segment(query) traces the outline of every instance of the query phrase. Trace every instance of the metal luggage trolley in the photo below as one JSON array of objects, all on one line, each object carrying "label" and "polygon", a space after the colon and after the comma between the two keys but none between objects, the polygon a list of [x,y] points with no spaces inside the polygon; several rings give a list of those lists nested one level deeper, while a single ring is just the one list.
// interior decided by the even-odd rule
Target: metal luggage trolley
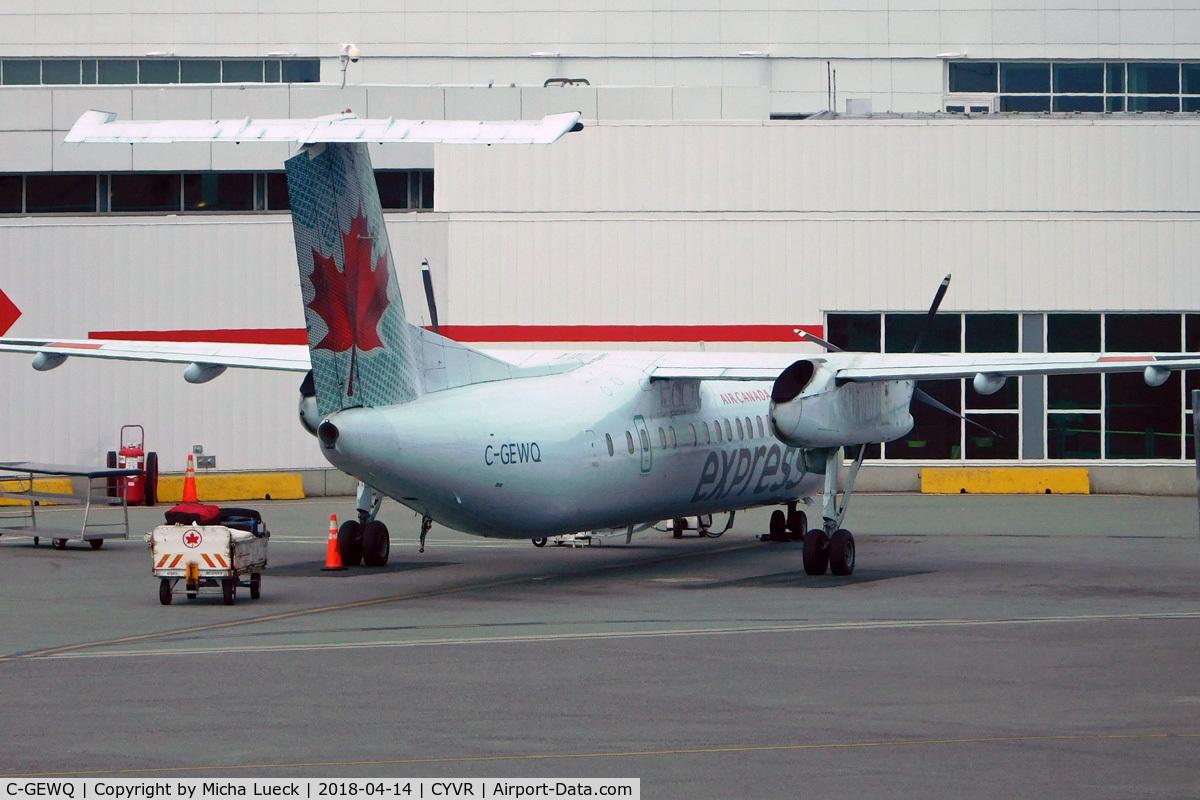
[{"label": "metal luggage trolley", "polygon": [[[69,541],[87,542],[93,549],[99,549],[107,538],[129,539],[128,507],[122,491],[119,506],[110,506],[111,497],[107,493],[109,480],[113,478],[122,481],[129,476],[141,474],[141,469],[97,468],[29,462],[0,462],[0,481],[17,486],[0,490],[0,497],[22,501],[19,505],[0,507],[0,536],[19,536],[32,537],[36,547],[42,537],[50,538],[55,549],[65,549]],[[39,504],[84,505],[83,523],[77,528],[50,527],[39,524],[37,509]],[[35,477],[85,478],[87,482],[86,495],[81,495],[34,490]],[[109,516],[120,514],[120,520],[95,521],[94,516]]]}]

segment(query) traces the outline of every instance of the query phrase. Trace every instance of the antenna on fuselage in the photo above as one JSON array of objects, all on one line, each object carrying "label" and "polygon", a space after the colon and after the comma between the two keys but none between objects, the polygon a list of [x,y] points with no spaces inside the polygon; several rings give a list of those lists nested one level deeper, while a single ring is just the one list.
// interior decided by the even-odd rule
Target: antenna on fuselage
[{"label": "antenna on fuselage", "polygon": [[422,259],[422,276],[430,317],[432,331],[437,334],[440,334],[438,318],[430,269],[429,264],[427,259]]}]

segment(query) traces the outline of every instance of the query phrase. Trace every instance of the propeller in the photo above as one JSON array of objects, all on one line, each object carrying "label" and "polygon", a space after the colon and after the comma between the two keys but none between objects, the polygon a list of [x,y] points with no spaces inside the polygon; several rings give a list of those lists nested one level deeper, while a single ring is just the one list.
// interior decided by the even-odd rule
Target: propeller
[{"label": "propeller", "polygon": [[914,353],[918,352],[920,346],[931,327],[934,318],[947,291],[951,279],[951,275],[947,274],[941,283],[936,293],[932,303],[928,311],[922,327],[910,352]]},{"label": "propeller", "polygon": [[[1004,439],[1003,435],[951,408],[918,386],[914,388],[913,399],[953,416],[999,439]],[[911,352],[916,353],[920,347],[927,333],[931,329],[934,318],[947,291],[952,276],[948,273],[942,281],[929,308],[921,329],[915,341]],[[801,338],[824,348],[830,352],[848,352],[821,337],[797,328],[794,332]]]}]

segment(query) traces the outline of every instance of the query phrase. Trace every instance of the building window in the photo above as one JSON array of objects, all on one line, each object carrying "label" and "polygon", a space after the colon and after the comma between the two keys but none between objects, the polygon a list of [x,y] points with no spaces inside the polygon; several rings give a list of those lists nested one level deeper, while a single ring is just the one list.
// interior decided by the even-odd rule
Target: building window
[{"label": "building window", "polygon": [[177,173],[122,173],[112,175],[110,187],[110,210],[114,212],[156,212],[179,211],[181,207],[181,175]]},{"label": "building window", "polygon": [[25,211],[32,214],[93,212],[97,211],[97,183],[95,175],[85,174],[48,174],[26,176],[25,185]]},{"label": "building window", "polygon": [[21,175],[0,175],[0,214],[20,214],[23,209],[23,191]]},{"label": "building window", "polygon": [[254,173],[240,173],[236,172],[224,173],[215,172],[185,174],[183,179],[184,209],[188,211],[248,211],[254,209]]},{"label": "building window", "polygon": [[[947,63],[948,93],[999,94],[999,111],[1016,112],[1122,112],[1157,112],[1200,111],[1200,63],[1189,62],[1005,61],[991,62],[953,61]],[[965,111],[965,104],[945,104],[947,110]]]},{"label": "building window", "polygon": [[320,82],[320,63],[318,59],[185,59],[163,58],[42,59],[29,58],[0,60],[0,84],[12,85],[145,84],[262,82],[280,83]]}]

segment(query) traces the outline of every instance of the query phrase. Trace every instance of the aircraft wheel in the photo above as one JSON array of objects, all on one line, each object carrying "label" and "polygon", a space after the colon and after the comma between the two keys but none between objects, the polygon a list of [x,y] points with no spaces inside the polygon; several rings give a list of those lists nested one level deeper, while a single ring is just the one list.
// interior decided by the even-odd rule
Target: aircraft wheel
[{"label": "aircraft wheel", "polygon": [[97,550],[101,548],[104,543],[104,539],[90,539],[89,543],[92,549]]},{"label": "aircraft wheel", "polygon": [[237,581],[233,578],[224,578],[222,582],[223,600],[225,605],[234,605],[236,597],[236,591]]},{"label": "aircraft wheel", "polygon": [[795,542],[803,540],[805,532],[807,531],[807,515],[802,511],[797,510],[787,515],[787,523],[788,539]]},{"label": "aircraft wheel", "polygon": [[343,565],[347,567],[356,567],[362,562],[363,543],[361,527],[357,520],[348,520],[340,526],[337,537],[339,552]]},{"label": "aircraft wheel", "polygon": [[362,529],[362,542],[361,546],[364,564],[369,567],[381,567],[386,565],[390,552],[390,539],[388,530],[385,524],[378,521],[373,521],[366,524]]},{"label": "aircraft wheel", "polygon": [[261,594],[261,573],[256,572],[251,574],[250,583],[250,595],[251,599],[259,599]]},{"label": "aircraft wheel", "polygon": [[852,574],[855,561],[855,546],[852,534],[847,530],[839,529],[830,537],[827,553],[831,573],[836,576],[846,576]]},{"label": "aircraft wheel", "polygon": [[777,509],[771,513],[769,524],[769,539],[772,541],[788,541],[788,535],[786,521],[786,516],[783,510]]},{"label": "aircraft wheel", "polygon": [[159,594],[159,600],[161,605],[170,605],[172,601],[172,592],[171,581],[166,578],[160,579]]},{"label": "aircraft wheel", "polygon": [[537,537],[532,539],[532,542],[534,546],[539,548],[544,547],[547,543],[547,537]]},{"label": "aircraft wheel", "polygon": [[678,538],[683,538],[684,532],[686,530],[687,524],[686,520],[681,518],[676,518],[672,520],[672,528],[673,538],[680,539]]},{"label": "aircraft wheel", "polygon": [[65,550],[67,545],[67,539],[63,538],[53,538],[52,541],[52,548],[59,550]]},{"label": "aircraft wheel", "polygon": [[829,553],[827,548],[828,542],[827,536],[823,530],[814,529],[805,534],[803,546],[803,562],[806,575],[824,575],[828,566]]}]

